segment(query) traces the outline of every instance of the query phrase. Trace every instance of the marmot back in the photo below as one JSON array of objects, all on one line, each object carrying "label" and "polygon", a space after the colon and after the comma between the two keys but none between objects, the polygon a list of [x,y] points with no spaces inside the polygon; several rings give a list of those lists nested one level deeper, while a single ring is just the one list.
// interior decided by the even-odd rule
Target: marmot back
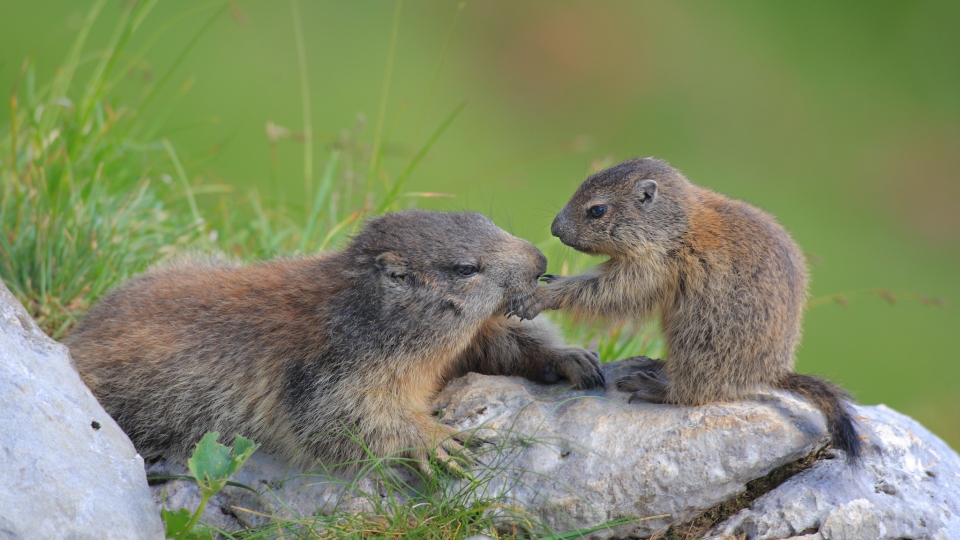
[{"label": "marmot back", "polygon": [[769,215],[746,203],[730,199],[692,183],[663,161],[648,158],[627,161],[587,178],[553,222],[551,231],[565,244],[585,253],[610,256],[594,273],[571,277],[551,277],[520,310],[525,317],[534,317],[542,309],[565,309],[581,317],[648,318],[659,314],[667,343],[669,361],[649,361],[646,368],[617,382],[619,388],[635,392],[633,399],[692,405],[747,397],[768,386],[796,391],[817,405],[826,415],[834,444],[853,459],[860,453],[860,442],[843,400],[850,397],[839,388],[822,379],[793,373],[796,346],[799,342],[808,281],[803,254],[787,232]]},{"label": "marmot back", "polygon": [[430,402],[443,382],[470,369],[492,374],[516,374],[551,382],[563,375],[582,388],[603,384],[596,356],[580,349],[563,348],[549,326],[503,318],[507,305],[533,291],[547,261],[532,244],[509,235],[480,214],[407,211],[371,219],[343,252],[275,260],[249,266],[188,262],[151,271],[133,279],[104,298],[65,340],[84,380],[146,459],[165,457],[185,462],[197,441],[209,430],[231,439],[237,433],[261,443],[265,449],[310,466],[317,458],[329,466],[361,461],[365,451],[343,433],[349,431],[359,435],[376,456],[404,453],[426,462],[428,449],[440,446],[435,457],[443,461],[462,449],[451,431],[429,415]]}]

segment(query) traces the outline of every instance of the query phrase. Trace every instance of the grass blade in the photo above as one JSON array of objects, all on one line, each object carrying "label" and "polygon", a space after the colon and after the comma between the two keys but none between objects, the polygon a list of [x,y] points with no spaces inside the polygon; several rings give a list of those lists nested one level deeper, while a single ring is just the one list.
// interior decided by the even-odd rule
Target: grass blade
[{"label": "grass blade", "polygon": [[327,247],[332,239],[349,224],[354,222],[364,214],[363,209],[355,212],[339,223],[328,233],[322,242],[319,249],[322,251]]},{"label": "grass blade", "polygon": [[230,8],[229,3],[224,3],[222,7],[214,13],[194,35],[178,56],[174,62],[140,104],[138,110],[143,111],[150,105],[157,95],[159,91],[163,88],[186,58],[201,38],[209,29],[218,18]]},{"label": "grass blade", "polygon": [[[165,23],[147,39],[143,46],[130,59],[120,71],[118,76],[111,82],[110,88],[114,87],[120,80],[133,70],[133,68],[143,62],[147,54],[158,40],[172,28],[181,22],[199,13],[207,10],[212,7],[221,6],[223,2],[219,0],[212,3],[200,6],[182,13]],[[141,21],[135,17],[134,26],[138,28]]]},{"label": "grass blade", "polygon": [[182,182],[184,190],[194,222],[195,223],[201,223],[203,220],[199,212],[194,196],[193,191],[186,174],[178,157],[173,147],[168,139],[163,139],[162,144],[174,167],[178,177]]},{"label": "grass blade", "polygon": [[461,0],[458,4],[455,14],[441,52],[424,104],[423,109],[415,127],[411,141],[414,145],[418,141],[420,132],[433,96],[445,58],[454,34],[459,16],[465,6],[465,1]]},{"label": "grass blade", "polygon": [[366,181],[366,191],[370,192],[372,188],[372,182],[379,164],[380,148],[388,96],[391,82],[397,38],[399,30],[399,24],[402,5],[402,0],[397,0],[395,6],[387,63],[379,108],[377,124],[375,130],[374,141]]},{"label": "grass blade", "polygon": [[301,235],[298,247],[298,251],[302,253],[306,251],[307,244],[312,237],[314,228],[320,215],[329,199],[332,192],[333,184],[333,176],[338,164],[339,156],[339,151],[333,151],[330,155],[318,188],[318,190],[309,213],[306,225]]},{"label": "grass blade", "polygon": [[[51,85],[50,94],[54,99],[62,96],[66,96],[73,79],[82,52],[91,29],[103,8],[106,4],[106,0],[97,0],[91,7],[58,74]],[[44,115],[40,123],[39,129],[40,133],[48,133],[57,120],[59,108],[46,109],[50,112]]]},{"label": "grass blade", "polygon": [[78,110],[79,125],[86,126],[98,97],[103,96],[103,85],[119,53],[132,33],[130,22],[133,13],[132,9],[125,7],[121,12],[121,18],[115,29],[114,33],[109,42],[88,83],[86,92],[82,98]]},{"label": "grass blade", "polygon": [[313,141],[312,118],[310,103],[310,96],[309,81],[307,69],[306,52],[303,36],[302,23],[298,0],[290,0],[297,51],[298,65],[301,87],[301,98],[304,146],[304,183],[306,200],[310,200],[312,195],[313,173]]},{"label": "grass blade", "polygon": [[394,183],[381,204],[376,209],[377,214],[383,213],[393,204],[406,181],[418,165],[443,133],[466,106],[466,102],[462,102],[441,124],[420,150],[414,157]]}]

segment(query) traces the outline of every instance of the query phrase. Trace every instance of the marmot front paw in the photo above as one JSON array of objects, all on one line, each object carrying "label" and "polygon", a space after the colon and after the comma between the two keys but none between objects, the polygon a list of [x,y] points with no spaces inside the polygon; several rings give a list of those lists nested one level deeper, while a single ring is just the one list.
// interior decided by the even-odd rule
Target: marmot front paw
[{"label": "marmot front paw", "polygon": [[469,476],[469,469],[477,461],[472,452],[467,448],[468,434],[461,434],[451,427],[439,424],[434,426],[425,437],[421,447],[414,450],[413,455],[421,472],[427,476],[432,476],[433,471],[430,465],[431,461],[449,474],[460,477]]},{"label": "marmot front paw", "polygon": [[540,302],[536,299],[535,295],[531,294],[526,296],[514,299],[509,302],[507,310],[504,315],[508,317],[515,316],[522,320],[532,320],[541,312],[543,308]]},{"label": "marmot front paw", "polygon": [[[511,299],[508,303],[507,308],[504,314],[507,317],[515,316],[522,320],[532,320],[539,313],[540,309],[534,309],[533,294]],[[531,317],[530,313],[534,311],[535,311]]]},{"label": "marmot front paw", "polygon": [[[533,293],[522,297],[512,299],[508,304],[508,308],[505,314],[507,317],[516,316],[522,320],[531,320],[537,317],[541,311],[556,308],[552,304],[552,299],[549,291],[546,287],[540,286]],[[550,279],[548,283],[561,278],[558,276],[549,275]]]},{"label": "marmot front paw", "polygon": [[602,370],[599,356],[597,352],[576,348],[570,348],[560,352],[555,361],[555,370],[570,381],[579,389],[605,388],[605,376]]}]

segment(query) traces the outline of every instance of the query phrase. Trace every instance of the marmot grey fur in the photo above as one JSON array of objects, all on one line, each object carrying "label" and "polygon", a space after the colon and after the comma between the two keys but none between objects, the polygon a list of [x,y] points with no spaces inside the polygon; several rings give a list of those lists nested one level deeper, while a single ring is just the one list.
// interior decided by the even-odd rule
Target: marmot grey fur
[{"label": "marmot grey fur", "polygon": [[820,378],[794,373],[795,350],[801,335],[801,320],[806,301],[808,280],[804,257],[788,233],[769,215],[746,203],[730,199],[694,184],[664,161],[648,158],[627,161],[587,178],[552,223],[552,233],[565,244],[587,254],[610,256],[594,273],[571,277],[547,277],[548,282],[513,313],[530,319],[543,309],[565,309],[577,316],[645,319],[659,314],[667,342],[668,362],[650,360],[645,368],[616,382],[619,389],[636,392],[631,398],[666,403],[694,405],[746,397],[767,386],[797,392],[825,413],[834,446],[844,451],[852,462],[859,456],[862,445],[844,401],[850,398],[842,389]]},{"label": "marmot grey fur", "polygon": [[105,297],[65,340],[84,380],[146,460],[164,456],[184,463],[204,433],[217,430],[230,441],[237,433],[260,443],[264,449],[310,466],[316,459],[329,466],[355,463],[367,456],[361,447],[342,433],[347,430],[357,433],[376,457],[403,453],[425,463],[429,456],[442,462],[463,449],[451,430],[430,416],[431,400],[444,382],[469,370],[490,374],[516,374],[547,383],[565,377],[582,389],[604,385],[596,354],[562,346],[551,327],[501,316],[511,303],[533,291],[547,259],[529,242],[513,237],[479,214],[406,211],[371,219],[343,252],[274,260],[250,266],[189,262],[155,270],[134,278]]}]

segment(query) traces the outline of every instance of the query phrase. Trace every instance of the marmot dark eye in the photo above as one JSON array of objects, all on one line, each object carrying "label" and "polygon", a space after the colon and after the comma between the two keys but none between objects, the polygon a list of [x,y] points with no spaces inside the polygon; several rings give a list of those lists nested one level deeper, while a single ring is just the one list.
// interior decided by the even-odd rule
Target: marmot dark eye
[{"label": "marmot dark eye", "polygon": [[601,205],[596,205],[591,207],[588,211],[589,215],[594,218],[598,218],[604,215],[606,210],[605,206]]},{"label": "marmot dark eye", "polygon": [[465,277],[473,275],[477,273],[478,269],[476,266],[470,265],[461,265],[456,267],[456,270],[459,275]]}]

